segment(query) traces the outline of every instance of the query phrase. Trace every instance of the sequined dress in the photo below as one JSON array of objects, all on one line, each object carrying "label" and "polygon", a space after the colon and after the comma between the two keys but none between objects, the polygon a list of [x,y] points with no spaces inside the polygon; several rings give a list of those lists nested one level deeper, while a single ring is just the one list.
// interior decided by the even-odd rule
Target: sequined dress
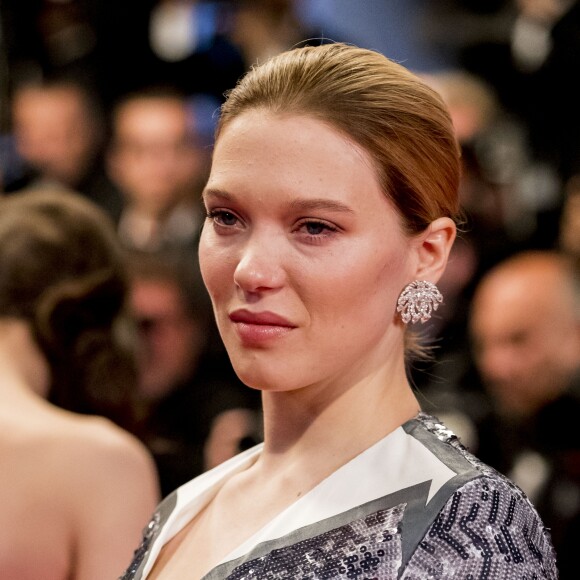
[{"label": "sequined dress", "polygon": [[[519,488],[469,453],[454,434],[434,417],[421,413],[344,465],[277,516],[258,532],[228,555],[220,564],[204,576],[204,580],[288,580],[351,579],[360,580],[491,579],[557,579],[556,561],[549,535],[535,509]],[[184,485],[162,502],[145,531],[143,541],[135,553],[133,561],[120,580],[145,580],[163,546],[195,516],[229,477],[251,464],[262,450],[258,445]]]}]

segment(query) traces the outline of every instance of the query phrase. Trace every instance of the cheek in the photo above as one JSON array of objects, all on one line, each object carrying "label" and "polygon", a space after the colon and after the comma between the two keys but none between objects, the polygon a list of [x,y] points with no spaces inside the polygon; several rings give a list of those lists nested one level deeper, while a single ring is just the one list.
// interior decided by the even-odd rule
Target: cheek
[{"label": "cheek", "polygon": [[205,225],[202,231],[199,247],[199,261],[202,278],[213,301],[224,295],[228,288],[233,287],[233,276],[235,268],[235,258],[233,258],[232,253],[212,243],[212,233],[207,230],[209,226]]},{"label": "cheek", "polygon": [[325,268],[321,270],[324,274],[318,277],[319,282],[315,287],[321,288],[320,303],[328,318],[341,323],[345,319],[352,324],[352,319],[366,327],[383,324],[392,320],[396,309],[396,301],[407,279],[403,252],[391,251],[379,253],[365,252],[349,259],[344,255],[335,261],[339,268]]}]

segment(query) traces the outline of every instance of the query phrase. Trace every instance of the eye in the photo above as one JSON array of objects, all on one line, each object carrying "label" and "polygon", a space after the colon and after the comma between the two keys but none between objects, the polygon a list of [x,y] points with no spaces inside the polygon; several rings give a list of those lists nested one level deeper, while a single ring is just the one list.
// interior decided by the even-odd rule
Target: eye
[{"label": "eye", "polygon": [[299,222],[295,230],[296,232],[305,236],[309,239],[317,241],[328,237],[339,230],[337,227],[325,221],[315,220],[310,219]]},{"label": "eye", "polygon": [[207,218],[213,221],[214,225],[219,226],[230,228],[238,226],[239,218],[235,214],[226,210],[216,209],[207,211]]},{"label": "eye", "polygon": [[329,228],[325,224],[318,222],[307,222],[304,227],[308,234],[313,235],[319,235]]}]

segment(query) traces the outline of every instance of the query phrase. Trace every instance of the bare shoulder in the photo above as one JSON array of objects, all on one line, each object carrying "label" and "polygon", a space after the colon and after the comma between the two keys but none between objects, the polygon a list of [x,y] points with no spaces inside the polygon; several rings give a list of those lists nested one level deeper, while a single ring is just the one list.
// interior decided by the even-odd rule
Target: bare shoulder
[{"label": "bare shoulder", "polygon": [[150,456],[144,445],[133,435],[118,426],[108,419],[102,417],[67,414],[66,422],[63,426],[63,435],[75,433],[75,439],[70,443],[76,443],[73,447],[83,446],[91,451],[93,461],[99,459],[110,461],[127,460],[150,465]]},{"label": "bare shoulder", "polygon": [[109,420],[99,417],[80,415],[57,409],[47,408],[41,413],[37,413],[25,421],[20,417],[11,423],[0,439],[0,456],[5,464],[13,465],[15,471],[25,473],[29,465],[34,465],[37,474],[42,474],[43,488],[52,490],[55,498],[64,495],[63,503],[75,510],[75,495],[82,504],[85,489],[90,486],[92,498],[109,496],[111,502],[119,501],[130,492],[134,494],[134,502],[140,501],[151,510],[159,499],[157,471],[152,457],[142,442]]},{"label": "bare shoulder", "polygon": [[35,408],[0,421],[4,429],[0,435],[0,495],[11,499],[0,508],[1,521],[10,523],[11,538],[10,549],[13,554],[26,553],[29,560],[37,563],[39,552],[48,556],[38,564],[39,569],[57,565],[64,569],[74,561],[76,577],[92,580],[117,577],[127,564],[146,524],[159,499],[157,476],[153,461],[140,441],[105,419],[76,415],[47,407]]},{"label": "bare shoulder", "polygon": [[113,485],[118,481],[128,483],[140,481],[142,485],[157,484],[157,476],[153,459],[144,444],[136,437],[107,419],[100,417],[68,414],[63,417],[62,428],[56,438],[60,440],[55,442],[62,451],[66,450],[77,474],[81,478],[89,474],[95,483],[99,481]]},{"label": "bare shoulder", "polygon": [[95,489],[121,485],[127,486],[132,482],[140,481],[144,490],[157,487],[157,473],[153,459],[144,444],[136,437],[105,418],[78,414],[48,406],[41,409],[33,409],[28,414],[20,413],[2,421],[2,435],[0,439],[0,456],[5,464],[23,462],[28,465],[34,464],[38,472],[42,472],[45,485],[67,481],[72,488],[77,483],[86,483],[90,477]]}]

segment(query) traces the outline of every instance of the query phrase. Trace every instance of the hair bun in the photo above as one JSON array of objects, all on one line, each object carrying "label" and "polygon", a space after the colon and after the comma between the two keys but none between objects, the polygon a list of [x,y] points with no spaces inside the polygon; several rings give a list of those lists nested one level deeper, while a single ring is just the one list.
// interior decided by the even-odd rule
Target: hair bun
[{"label": "hair bun", "polygon": [[36,329],[40,342],[44,349],[50,353],[69,350],[84,332],[91,332],[98,328],[108,329],[122,310],[125,293],[125,282],[110,268],[104,268],[75,280],[67,280],[46,290],[39,300],[36,318]]}]

